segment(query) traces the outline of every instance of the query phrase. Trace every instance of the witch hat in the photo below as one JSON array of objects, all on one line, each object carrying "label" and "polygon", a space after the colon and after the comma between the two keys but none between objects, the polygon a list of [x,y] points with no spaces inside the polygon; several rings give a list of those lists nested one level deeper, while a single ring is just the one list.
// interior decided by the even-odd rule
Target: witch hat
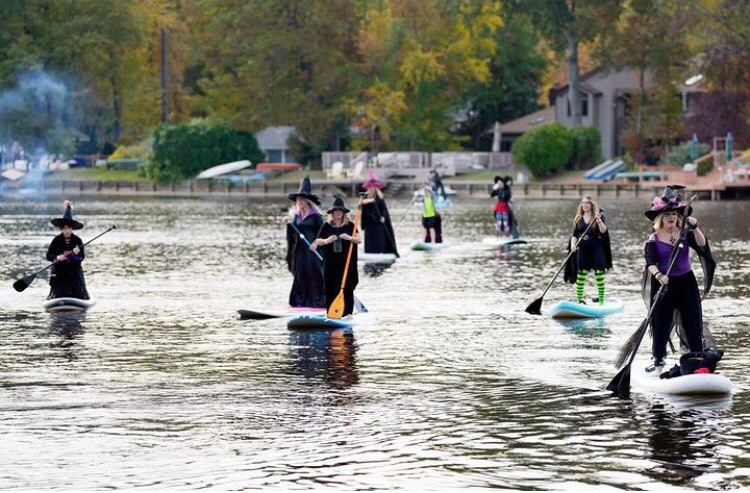
[{"label": "witch hat", "polygon": [[339,196],[334,196],[334,199],[332,207],[326,213],[330,214],[335,210],[340,209],[338,210],[342,210],[346,213],[350,212],[350,211],[345,205],[343,198]]},{"label": "witch hat", "polygon": [[66,200],[63,204],[65,210],[61,218],[53,218],[51,221],[52,224],[58,228],[61,229],[66,226],[70,226],[74,230],[79,230],[83,228],[83,224],[73,219],[72,210],[72,204]]},{"label": "witch hat", "polygon": [[667,185],[664,190],[661,197],[656,197],[652,200],[651,207],[645,214],[648,219],[653,221],[658,215],[658,214],[669,211],[675,211],[683,215],[688,204],[682,200],[681,190],[685,189],[685,187],[680,185]]},{"label": "witch hat", "polygon": [[312,193],[312,188],[309,176],[305,176],[302,180],[298,192],[288,195],[288,198],[293,201],[294,201],[299,197],[309,200],[317,205],[322,205],[318,196]]}]

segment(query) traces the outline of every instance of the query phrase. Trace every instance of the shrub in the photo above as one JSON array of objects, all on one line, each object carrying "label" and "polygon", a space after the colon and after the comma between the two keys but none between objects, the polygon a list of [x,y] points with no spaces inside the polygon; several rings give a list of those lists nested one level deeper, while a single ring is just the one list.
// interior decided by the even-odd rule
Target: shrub
[{"label": "shrub", "polygon": [[713,169],[714,165],[714,159],[713,154],[711,157],[704,159],[706,160],[700,161],[697,165],[697,176],[703,176],[709,173]]},{"label": "shrub", "polygon": [[539,177],[547,175],[567,165],[570,161],[573,151],[573,143],[570,131],[558,123],[532,129],[525,133],[514,143],[513,150],[514,160],[518,163],[525,164],[534,175]]},{"label": "shrub", "polygon": [[145,168],[150,178],[160,181],[177,181],[192,177],[204,170],[220,164],[246,159],[254,163],[262,161],[264,157],[254,137],[250,133],[234,131],[227,123],[204,120],[194,120],[189,123],[180,123],[176,125],[159,127],[153,136],[153,148],[151,158]]},{"label": "shrub", "polygon": [[[672,148],[666,158],[667,164],[683,166],[682,165],[692,161],[690,156],[691,142],[684,142]],[[698,156],[702,156],[709,152],[710,148],[707,144],[699,143],[698,146]]]},{"label": "shrub", "polygon": [[601,157],[601,136],[599,131],[595,128],[590,126],[584,127],[574,127],[570,130],[573,146],[573,151],[570,162],[568,166],[569,169],[588,169],[599,162]]}]

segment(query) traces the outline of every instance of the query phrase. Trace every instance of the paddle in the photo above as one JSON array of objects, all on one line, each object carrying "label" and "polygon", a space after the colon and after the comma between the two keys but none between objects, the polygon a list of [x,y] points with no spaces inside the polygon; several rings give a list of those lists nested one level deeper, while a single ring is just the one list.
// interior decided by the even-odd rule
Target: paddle
[{"label": "paddle", "polygon": [[[555,274],[540,297],[535,300],[529,305],[527,307],[525,311],[530,314],[541,315],[541,309],[543,298],[567,263],[570,258],[577,250],[571,250],[560,267]],[[581,236],[584,237],[595,223],[599,216],[598,213],[591,221]]]},{"label": "paddle", "polygon": [[418,194],[414,194],[411,201],[409,203],[404,211],[404,212],[396,224],[393,229],[395,234],[395,232],[398,227],[406,216],[414,202],[417,198]]},{"label": "paddle", "polygon": [[[308,247],[308,252],[311,244],[306,238],[302,232],[294,225],[293,221],[291,221],[288,223],[296,233],[305,243]],[[362,302],[358,298],[354,297],[354,302],[356,310],[361,313],[368,312],[368,310]],[[323,259],[319,252],[314,251],[314,254],[322,263]]]},{"label": "paddle", "polygon": [[[345,298],[344,291],[349,270],[349,267],[353,251],[356,245],[352,240],[350,244],[341,284],[340,292],[329,307],[326,316],[332,319],[338,319],[342,318],[345,308]],[[355,219],[352,237],[356,235],[361,213],[361,208],[358,208]]]},{"label": "paddle", "polygon": [[[658,290],[651,304],[650,308],[646,317],[637,329],[626,342],[621,349],[615,364],[616,367],[620,367],[627,359],[627,364],[620,369],[620,370],[607,386],[607,390],[611,391],[621,398],[627,398],[630,393],[630,381],[631,367],[641,343],[648,329],[651,320],[651,316],[655,307],[663,296],[667,289],[667,285],[661,285]],[[688,228],[687,225],[688,221],[685,217],[681,230],[679,239],[673,248],[667,271],[664,275],[669,276],[676,261],[680,250],[685,247]],[[695,195],[689,200],[687,210],[698,195]]]},{"label": "paddle", "polygon": [[[22,292],[34,281],[37,276],[57,263],[57,260],[43,268],[29,275],[17,280],[13,284],[13,288],[18,292]],[[102,233],[82,245],[82,246],[86,246],[100,237],[116,228],[115,224]]]}]

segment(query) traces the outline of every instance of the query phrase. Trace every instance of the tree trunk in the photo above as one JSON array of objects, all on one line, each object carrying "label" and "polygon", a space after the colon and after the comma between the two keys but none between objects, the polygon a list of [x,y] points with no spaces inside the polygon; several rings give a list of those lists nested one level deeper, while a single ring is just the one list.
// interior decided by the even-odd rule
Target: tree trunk
[{"label": "tree trunk", "polygon": [[116,142],[121,138],[122,120],[122,110],[118,86],[115,79],[111,77],[110,82],[112,86],[113,110],[114,116],[112,142]]},{"label": "tree trunk", "polygon": [[578,56],[578,46],[579,42],[577,34],[570,27],[566,33],[568,52],[567,63],[569,83],[568,99],[570,106],[571,119],[574,126],[582,126],[581,101],[580,76],[580,70]]}]

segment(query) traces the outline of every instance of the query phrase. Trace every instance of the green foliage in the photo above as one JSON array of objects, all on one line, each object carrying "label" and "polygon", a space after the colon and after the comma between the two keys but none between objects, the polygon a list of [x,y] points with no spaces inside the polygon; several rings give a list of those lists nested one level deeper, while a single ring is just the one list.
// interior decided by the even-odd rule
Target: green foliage
[{"label": "green foliage", "polygon": [[700,162],[697,165],[697,176],[703,176],[709,173],[713,169],[714,165],[714,159],[713,155]]},{"label": "green foliage", "polygon": [[588,169],[601,160],[601,136],[598,130],[593,127],[588,126],[586,127],[575,127],[570,129],[570,133],[573,145],[573,150],[570,162],[568,167],[571,169]]},{"label": "green foliage", "polygon": [[252,134],[242,132],[237,132],[225,123],[202,120],[195,120],[189,123],[182,123],[172,126],[162,126],[154,133],[153,152],[146,169],[149,178],[161,181],[177,181],[192,177],[204,170],[220,164],[247,159],[256,164],[264,158]]},{"label": "green foliage", "polygon": [[514,161],[526,165],[535,176],[542,177],[550,174],[566,166],[570,161],[573,155],[573,139],[570,130],[559,124],[553,124],[532,129],[525,133],[514,143],[513,150]]},{"label": "green foliage", "polygon": [[[682,166],[687,163],[693,161],[690,156],[690,152],[692,146],[691,142],[684,142],[672,148],[666,157],[667,164]],[[699,143],[698,148],[698,157],[702,156],[709,152],[710,146],[704,143]]]}]

